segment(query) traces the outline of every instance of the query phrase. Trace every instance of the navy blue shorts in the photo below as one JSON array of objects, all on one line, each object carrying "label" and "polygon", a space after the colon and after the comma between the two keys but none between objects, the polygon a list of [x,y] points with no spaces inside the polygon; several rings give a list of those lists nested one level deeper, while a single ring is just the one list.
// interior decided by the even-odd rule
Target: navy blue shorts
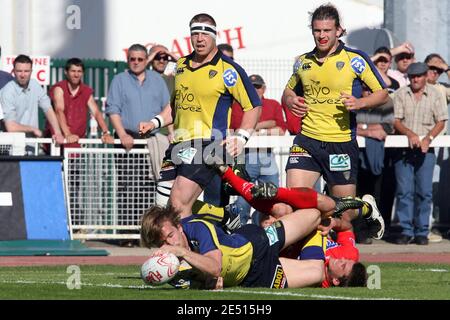
[{"label": "navy blue shorts", "polygon": [[286,288],[288,287],[287,279],[279,259],[279,254],[283,247],[285,242],[285,232],[282,222],[278,221],[265,229],[259,226],[252,224],[245,225],[234,232],[242,235],[252,243],[253,249],[252,265],[247,275],[240,285],[244,287]]},{"label": "navy blue shorts", "polygon": [[190,180],[195,182],[203,188],[205,188],[216,174],[216,171],[204,164],[204,156],[210,153],[214,150],[214,154],[225,160],[226,163],[232,163],[232,159],[230,155],[226,153],[225,146],[221,146],[221,141],[215,141],[196,139],[197,140],[188,141],[170,145],[165,154],[160,173],[159,181],[168,181],[173,180],[179,175],[183,176]]},{"label": "navy blue shorts", "polygon": [[359,150],[356,139],[348,142],[325,142],[313,139],[300,134],[295,137],[292,148],[291,149],[286,167],[286,171],[290,169],[299,169],[317,172],[321,174],[328,185],[339,185],[356,184],[357,179]]}]

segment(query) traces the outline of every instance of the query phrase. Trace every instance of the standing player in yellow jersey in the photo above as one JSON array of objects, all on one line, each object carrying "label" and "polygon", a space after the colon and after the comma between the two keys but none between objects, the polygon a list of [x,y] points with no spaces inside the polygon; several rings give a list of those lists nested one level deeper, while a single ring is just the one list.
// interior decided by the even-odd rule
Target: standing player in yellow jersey
[{"label": "standing player in yellow jersey", "polygon": [[[316,48],[312,51],[302,55],[297,60],[294,73],[289,80],[283,94],[283,100],[291,111],[302,118],[302,130],[296,137],[286,166],[288,187],[313,187],[322,174],[333,196],[355,196],[358,159],[358,147],[356,139],[356,110],[375,107],[386,102],[388,95],[382,78],[368,56],[363,52],[346,47],[339,39],[345,32],[340,23],[339,12],[333,5],[327,4],[317,8],[311,15],[311,26]],[[365,98],[361,95],[363,82],[374,92]],[[294,92],[301,92],[300,97]]]},{"label": "standing player in yellow jersey", "polygon": [[[216,45],[216,22],[210,15],[202,13],[193,17],[190,22],[191,40],[194,51],[187,56],[180,58],[177,62],[175,81],[175,92],[171,104],[175,133],[174,142],[169,148],[162,166],[160,180],[157,190],[157,203],[164,206],[169,192],[171,205],[184,217],[191,215],[192,205],[215,174],[214,170],[204,164],[204,157],[213,150],[215,154],[224,157],[228,154],[227,163],[231,163],[232,159],[241,153],[245,144],[253,131],[259,118],[261,102],[245,71],[230,58],[222,54]],[[241,126],[233,135],[226,136],[230,124],[231,106],[236,99],[245,111]],[[141,123],[139,130],[143,133],[163,125],[166,120],[172,120],[167,109],[149,122]]]}]

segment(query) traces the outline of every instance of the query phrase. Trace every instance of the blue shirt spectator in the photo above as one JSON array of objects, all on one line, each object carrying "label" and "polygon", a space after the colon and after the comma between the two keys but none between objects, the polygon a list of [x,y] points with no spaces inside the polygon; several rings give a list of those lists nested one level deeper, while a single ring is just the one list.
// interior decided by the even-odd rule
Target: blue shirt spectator
[{"label": "blue shirt spectator", "polygon": [[6,84],[0,92],[0,101],[3,109],[5,121],[14,121],[20,124],[30,126],[37,128],[39,127],[38,114],[38,108],[35,106],[38,105],[43,111],[45,113],[52,108],[51,101],[44,90],[35,79],[31,79],[27,88],[23,88],[15,81],[11,81]]},{"label": "blue shirt spectator", "polygon": [[128,70],[115,76],[110,87],[107,98],[106,112],[108,115],[117,114],[121,116],[123,127],[127,130],[137,133],[139,129],[139,123],[142,121],[147,121],[158,115],[169,102],[170,97],[166,84],[159,74],[151,70],[145,70],[145,79],[141,85],[137,77]]}]

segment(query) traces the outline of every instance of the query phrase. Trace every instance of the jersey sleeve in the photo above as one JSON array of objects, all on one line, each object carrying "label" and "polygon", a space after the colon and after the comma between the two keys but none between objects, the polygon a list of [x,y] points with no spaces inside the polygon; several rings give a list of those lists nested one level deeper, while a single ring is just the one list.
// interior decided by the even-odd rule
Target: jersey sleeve
[{"label": "jersey sleeve", "polygon": [[183,229],[186,233],[187,237],[191,242],[195,243],[199,251],[198,254],[204,254],[210,251],[214,250],[219,249],[214,240],[217,239],[217,234],[215,234],[215,228],[213,227],[209,228],[207,225],[208,223],[203,221],[195,220],[185,224]]},{"label": "jersey sleeve", "polygon": [[251,83],[247,74],[243,68],[236,64],[230,65],[232,64],[224,63],[225,70],[223,76],[224,83],[227,89],[234,98],[234,99],[238,101],[244,111],[248,111],[256,107],[261,106],[261,101],[254,87]]},{"label": "jersey sleeve", "polygon": [[368,55],[361,51],[357,51],[359,52],[351,59],[351,65],[354,71],[359,77],[367,86],[372,92],[375,92],[386,88],[386,85],[383,80],[376,67]]}]

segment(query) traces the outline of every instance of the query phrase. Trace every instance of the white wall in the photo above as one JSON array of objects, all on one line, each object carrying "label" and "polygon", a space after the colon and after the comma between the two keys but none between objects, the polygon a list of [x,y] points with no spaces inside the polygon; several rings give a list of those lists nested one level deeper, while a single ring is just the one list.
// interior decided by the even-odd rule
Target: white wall
[{"label": "white wall", "polygon": [[[241,58],[291,58],[313,48],[313,43],[309,26],[309,12],[326,1],[266,0],[253,1],[233,0],[224,1],[196,0],[191,1],[173,0],[168,3],[138,0],[0,0],[0,42],[4,54],[12,54],[25,53],[33,55],[50,55],[54,57],[62,57],[103,58],[121,61],[124,57],[124,49],[134,43],[150,44],[155,42],[164,44],[173,51],[183,54],[188,54],[188,42],[185,38],[189,37],[188,23],[192,16],[201,12],[210,13],[216,20],[221,33],[217,43],[226,42],[226,31],[233,37],[237,37],[240,29],[240,42],[236,38],[230,42],[236,49],[236,55]],[[363,1],[351,0],[336,0],[332,2],[340,9],[344,27],[350,32],[363,28],[372,28],[381,26],[383,22],[383,9],[382,0]],[[77,5],[80,9],[80,29],[69,29],[68,24],[74,17],[72,12],[65,12],[70,5]]]}]

